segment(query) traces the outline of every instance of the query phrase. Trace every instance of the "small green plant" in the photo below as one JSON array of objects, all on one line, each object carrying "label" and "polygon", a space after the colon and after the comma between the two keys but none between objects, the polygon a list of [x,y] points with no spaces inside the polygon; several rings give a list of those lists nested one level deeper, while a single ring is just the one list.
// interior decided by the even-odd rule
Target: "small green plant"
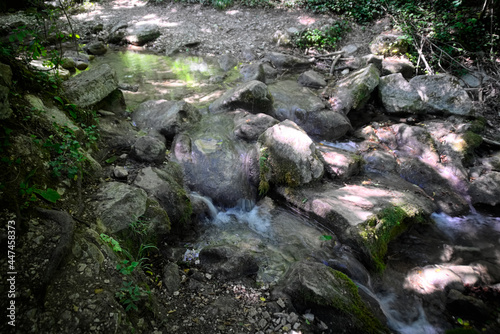
[{"label": "small green plant", "polygon": [[37,170],[32,170],[22,182],[20,182],[19,189],[21,197],[24,203],[21,205],[21,209],[25,209],[29,207],[31,203],[37,202],[38,198],[36,195],[40,196],[44,199],[52,203],[57,203],[55,202],[61,198],[57,191],[51,188],[43,189],[38,188],[37,184],[31,184],[31,179],[35,174]]},{"label": "small green plant", "polygon": [[322,241],[328,241],[333,239],[334,238],[330,235],[322,235],[318,238]]},{"label": "small green plant", "polygon": [[129,275],[133,272],[136,267],[140,265],[140,263],[136,261],[123,260],[121,263],[117,264],[116,268],[121,274],[125,275]]},{"label": "small green plant", "polygon": [[321,29],[308,29],[298,34],[295,43],[300,48],[308,48],[315,47],[321,49],[335,49],[338,43],[349,29],[349,24],[345,21],[339,21],[328,27]]},{"label": "small green plant", "polygon": [[269,171],[268,161],[269,157],[269,153],[266,148],[262,148],[260,151],[259,163],[260,175],[260,180],[258,190],[259,190],[259,194],[260,196],[264,196],[269,190],[269,183],[267,179],[267,175]]},{"label": "small green plant", "polygon": [[113,251],[117,253],[121,253],[123,250],[120,245],[118,241],[111,237],[103,233],[101,233],[100,236],[103,241],[107,243],[111,247]]},{"label": "small green plant", "polygon": [[132,281],[124,281],[121,288],[115,295],[119,300],[125,307],[125,311],[133,310],[137,311],[139,309],[135,303],[139,301],[143,297],[147,296],[152,292],[146,291],[137,285]]}]

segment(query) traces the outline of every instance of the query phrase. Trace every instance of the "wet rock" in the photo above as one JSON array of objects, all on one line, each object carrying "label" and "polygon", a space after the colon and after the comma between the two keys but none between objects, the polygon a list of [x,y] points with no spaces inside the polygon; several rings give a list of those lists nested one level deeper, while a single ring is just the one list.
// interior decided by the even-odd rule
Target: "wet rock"
[{"label": "wet rock", "polygon": [[263,65],[259,63],[255,63],[253,64],[245,65],[240,68],[240,73],[242,76],[243,83],[244,82],[255,80],[262,81],[260,82],[266,83],[266,76]]},{"label": "wet rock", "polygon": [[464,116],[468,115],[472,112],[473,106],[472,102],[465,90],[461,87],[457,78],[446,74],[440,74],[438,75],[422,75],[412,78],[409,82],[412,87],[417,91],[425,105],[425,107],[428,111],[428,113],[438,113],[460,115]]},{"label": "wet rock", "polygon": [[164,143],[158,139],[150,136],[145,136],[139,138],[132,147],[130,155],[133,158],[139,161],[154,163],[161,163],[165,160],[165,156],[166,148]]},{"label": "wet rock", "polygon": [[90,68],[91,69],[71,78],[63,83],[64,94],[67,99],[71,102],[82,108],[89,107],[99,102],[115,90],[118,88],[118,82],[116,73],[107,63],[99,66]]},{"label": "wet rock", "polygon": [[289,296],[295,309],[301,313],[307,310],[315,314],[321,314],[321,320],[327,327],[331,328],[342,322],[342,333],[388,333],[387,329],[370,311],[360,298],[356,285],[344,274],[320,263],[304,262],[294,262],[284,276],[279,282],[276,290]]},{"label": "wet rock", "polygon": [[[349,185],[331,183],[313,184],[297,188],[291,191],[279,186],[276,190],[289,203],[314,217],[330,228],[342,242],[360,250],[358,259],[364,264],[372,269],[376,268],[380,270],[383,266],[383,257],[387,249],[387,244],[416,222],[424,221],[436,208],[432,200],[422,192],[415,192],[415,185],[396,177],[371,174],[369,181],[362,177],[351,177]],[[393,218],[397,216],[397,221]]]},{"label": "wet rock", "polygon": [[298,70],[310,67],[311,64],[308,60],[289,55],[273,52],[269,52],[271,53],[266,54],[265,58],[271,62],[273,66],[279,69],[294,69]]},{"label": "wet rock", "polygon": [[374,150],[363,155],[363,158],[365,162],[365,169],[370,172],[387,173],[396,173],[398,165],[396,159],[394,155],[390,153],[378,150]]},{"label": "wet rock", "polygon": [[469,296],[464,295],[460,292],[454,289],[451,289],[448,294],[446,300],[446,307],[450,312],[456,316],[478,321],[483,321],[489,318],[490,310],[486,304],[482,300]]},{"label": "wet rock", "polygon": [[324,161],[325,171],[333,178],[347,179],[352,176],[356,175],[360,172],[363,161],[360,156],[350,152],[344,150],[326,146],[318,146],[318,149]]},{"label": "wet rock", "polygon": [[169,294],[173,294],[173,292],[178,291],[180,287],[181,282],[181,278],[179,272],[179,267],[174,263],[169,263],[163,267],[163,286]]},{"label": "wet rock", "polygon": [[346,115],[352,110],[359,110],[364,106],[371,96],[372,91],[379,85],[379,72],[375,66],[372,64],[365,68],[352,73],[345,78],[335,83],[333,87],[328,87],[326,91],[327,95],[331,97],[330,102],[331,106],[334,111],[342,113]]},{"label": "wet rock", "polygon": [[260,81],[252,80],[227,91],[219,98],[209,105],[209,111],[212,113],[217,113],[234,110],[239,108],[254,113],[268,113],[272,108],[273,99],[266,85]]},{"label": "wet rock", "polygon": [[278,123],[279,121],[270,116],[262,113],[256,114],[252,114],[247,112],[243,112],[237,114],[234,120],[234,134],[238,137],[250,142],[252,141],[256,141],[261,134],[270,127]]},{"label": "wet rock", "polygon": [[327,84],[323,76],[319,73],[315,71],[311,70],[310,70],[301,74],[298,79],[298,83],[301,85],[306,87],[319,88],[325,87]]},{"label": "wet rock", "polygon": [[383,76],[392,74],[401,73],[405,79],[411,79],[415,74],[415,68],[409,60],[397,58],[385,58],[382,62],[382,74]]},{"label": "wet rock", "polygon": [[392,113],[397,113],[420,114],[425,113],[426,111],[425,105],[417,91],[407,82],[401,73],[397,73],[381,77],[378,89],[379,96],[387,112]]},{"label": "wet rock", "polygon": [[383,55],[387,56],[403,54],[407,52],[408,45],[406,41],[402,39],[402,35],[398,34],[390,33],[384,33],[375,37],[374,39],[370,44],[370,49],[371,53]]},{"label": "wet rock", "polygon": [[204,270],[213,274],[220,280],[228,280],[255,276],[259,268],[254,256],[234,246],[209,246],[202,249],[199,256],[201,265]]},{"label": "wet rock", "polygon": [[238,65],[238,62],[236,58],[231,55],[227,54],[225,54],[221,56],[217,59],[219,66],[224,72],[226,72],[232,69]]},{"label": "wet rock", "polygon": [[141,46],[158,38],[161,34],[159,28],[156,24],[149,23],[144,21],[142,22],[138,22],[131,26],[126,29],[126,34],[125,38],[127,42],[134,45]]},{"label": "wet rock", "polygon": [[481,176],[472,182],[469,189],[469,194],[473,205],[481,204],[482,205],[493,206],[491,207],[497,206],[500,202],[500,172],[490,172]]},{"label": "wet rock", "polygon": [[296,81],[284,80],[268,86],[273,97],[274,103],[274,109],[271,115],[278,119],[283,121],[288,119],[296,123],[311,136],[317,136],[327,140],[334,140],[343,136],[352,128],[350,122],[344,115],[326,108],[325,103],[307,88],[300,86]]},{"label": "wet rock", "polygon": [[319,154],[314,143],[301,128],[291,121],[286,120],[268,129],[259,137],[260,155],[265,158],[265,165],[261,167],[261,182],[270,182],[276,184],[285,184],[288,186],[295,187],[322,178],[324,171],[324,166],[320,159]]},{"label": "wet rock", "polygon": [[136,221],[138,217],[142,216],[146,210],[147,195],[144,190],[119,182],[109,182],[100,186],[95,197],[96,198],[95,207],[97,213],[105,227],[109,229],[111,233],[115,233],[127,229],[132,222]]},{"label": "wet rock", "polygon": [[433,198],[439,209],[441,211],[453,216],[464,214],[469,211],[469,206],[464,197],[457,192],[450,184],[447,179],[443,178],[436,170],[427,164],[420,160],[409,158],[408,159],[400,158],[401,162],[400,167],[400,173],[401,177],[423,189],[427,195]]},{"label": "wet rock", "polygon": [[107,52],[107,48],[104,44],[103,42],[98,41],[90,44],[86,47],[87,52],[92,55],[102,55],[106,53]]},{"label": "wet rock", "polygon": [[255,144],[249,144],[242,140],[237,140],[235,133],[235,113],[222,113],[205,115],[197,126],[189,129],[183,133],[176,136],[172,148],[174,156],[183,168],[186,178],[186,182],[191,189],[203,195],[211,197],[216,205],[221,205],[225,207],[235,207],[242,198],[253,202],[256,197],[256,185],[258,181],[258,158]]},{"label": "wet rock", "polygon": [[158,133],[162,135],[168,140],[172,140],[175,135],[185,129],[190,125],[200,120],[201,116],[198,110],[191,105],[183,101],[151,100],[145,102],[140,105],[133,114],[132,118],[138,127],[149,133],[154,134]]}]

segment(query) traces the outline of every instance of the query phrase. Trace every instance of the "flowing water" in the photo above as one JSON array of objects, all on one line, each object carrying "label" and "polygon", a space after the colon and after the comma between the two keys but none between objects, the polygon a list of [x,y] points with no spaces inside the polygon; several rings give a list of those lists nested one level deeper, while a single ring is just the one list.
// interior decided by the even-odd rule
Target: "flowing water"
[{"label": "flowing water", "polygon": [[[304,259],[314,259],[341,269],[340,263],[351,266],[350,271],[357,274],[353,278],[364,293],[377,300],[393,331],[404,334],[441,333],[450,326],[450,321],[443,316],[444,308],[442,298],[449,282],[450,273],[472,283],[487,280],[488,276],[500,281],[500,218],[486,216],[475,213],[465,217],[450,217],[443,214],[434,214],[432,224],[415,227],[389,246],[387,268],[382,277],[370,278],[366,270],[336,239],[334,234],[312,219],[267,198],[256,204],[243,199],[237,207],[220,212],[209,199],[193,192],[192,196],[204,202],[210,211],[205,231],[198,242],[192,243],[186,257],[195,258],[200,250],[207,245],[236,245],[255,254],[260,265],[258,280],[265,282],[274,282],[284,273],[290,263]],[[138,92],[125,91],[127,105],[133,111],[141,102],[151,99],[185,100],[198,106],[205,106],[225,91],[237,77],[237,69],[224,74],[213,60],[196,57],[182,56],[174,58],[127,51],[107,53],[104,57],[99,57],[97,62],[109,64],[116,70],[121,83],[138,86]],[[336,147],[354,152],[358,149],[354,142],[320,142],[321,145]]]}]

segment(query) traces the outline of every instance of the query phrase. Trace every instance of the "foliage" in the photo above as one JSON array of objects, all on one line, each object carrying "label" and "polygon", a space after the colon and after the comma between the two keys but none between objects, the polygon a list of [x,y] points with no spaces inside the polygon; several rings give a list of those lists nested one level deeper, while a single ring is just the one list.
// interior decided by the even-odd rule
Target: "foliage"
[{"label": "foliage", "polygon": [[45,189],[41,189],[35,184],[31,184],[31,179],[35,174],[37,170],[33,170],[29,172],[26,178],[22,181],[19,186],[21,198],[22,198],[24,203],[21,205],[21,209],[25,209],[29,207],[31,203],[38,201],[38,197],[35,195],[38,195],[50,202],[53,203],[60,199],[60,195],[58,194],[56,190],[49,188]]},{"label": "foliage", "polygon": [[70,179],[76,179],[77,176],[82,169],[82,163],[87,159],[82,150],[80,142],[77,139],[74,130],[68,127],[60,127],[54,124],[54,127],[59,134],[59,139],[57,135],[50,135],[48,139],[44,142],[43,147],[48,148],[53,158],[49,163],[52,168],[53,175],[57,177],[66,176]]},{"label": "foliage", "polygon": [[260,173],[260,181],[258,189],[259,190],[259,194],[260,196],[264,196],[269,190],[269,183],[267,179],[267,174],[268,174],[270,170],[268,164],[269,152],[268,154],[267,148],[262,148],[260,151],[259,165]]},{"label": "foliage", "polygon": [[316,47],[322,49],[335,49],[336,45],[349,30],[350,29],[348,23],[345,21],[338,21],[332,25],[325,28],[319,29],[308,29],[299,34],[295,42],[297,46],[301,48],[305,48]]},{"label": "foliage", "polygon": [[119,300],[125,307],[125,311],[134,310],[138,310],[136,303],[143,297],[148,295],[152,292],[146,291],[137,285],[132,281],[124,281],[122,286],[120,290],[115,295]]},{"label": "foliage", "polygon": [[360,0],[353,1],[339,0],[303,0],[305,7],[315,12],[332,12],[345,15],[352,18],[359,23],[367,23],[381,15],[383,11],[382,6],[384,1]]},{"label": "foliage", "polygon": [[111,247],[114,252],[118,253],[122,252],[122,249],[118,241],[111,237],[103,233],[101,233],[100,236],[103,241],[107,243]]}]

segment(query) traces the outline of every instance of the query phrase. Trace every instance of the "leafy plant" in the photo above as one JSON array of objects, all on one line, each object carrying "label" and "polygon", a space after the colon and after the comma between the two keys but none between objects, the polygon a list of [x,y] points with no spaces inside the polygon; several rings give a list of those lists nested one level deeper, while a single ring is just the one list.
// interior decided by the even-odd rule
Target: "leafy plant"
[{"label": "leafy plant", "polygon": [[150,294],[150,291],[146,291],[137,285],[132,281],[124,281],[121,288],[115,295],[119,300],[125,307],[125,311],[127,312],[130,310],[139,310],[136,304],[141,298]]},{"label": "leafy plant", "polygon": [[103,241],[107,243],[111,247],[113,251],[117,253],[121,253],[123,251],[118,241],[111,237],[103,233],[101,233],[100,236]]},{"label": "leafy plant", "polygon": [[126,275],[130,275],[137,266],[139,266],[140,263],[136,261],[123,260],[121,263],[117,264],[116,269],[122,274]]},{"label": "leafy plant", "polygon": [[37,184],[31,184],[31,179],[35,174],[37,170],[32,170],[22,182],[20,182],[19,189],[21,197],[24,202],[21,206],[22,209],[25,209],[29,207],[31,203],[38,201],[37,194],[46,200],[52,203],[57,203],[55,202],[61,198],[57,191],[51,188],[43,189],[38,188]]},{"label": "leafy plant", "polygon": [[322,49],[335,49],[336,45],[349,30],[350,29],[348,23],[345,21],[339,21],[328,27],[321,29],[308,29],[298,35],[295,42],[298,47],[303,48],[307,48],[316,47]]}]

